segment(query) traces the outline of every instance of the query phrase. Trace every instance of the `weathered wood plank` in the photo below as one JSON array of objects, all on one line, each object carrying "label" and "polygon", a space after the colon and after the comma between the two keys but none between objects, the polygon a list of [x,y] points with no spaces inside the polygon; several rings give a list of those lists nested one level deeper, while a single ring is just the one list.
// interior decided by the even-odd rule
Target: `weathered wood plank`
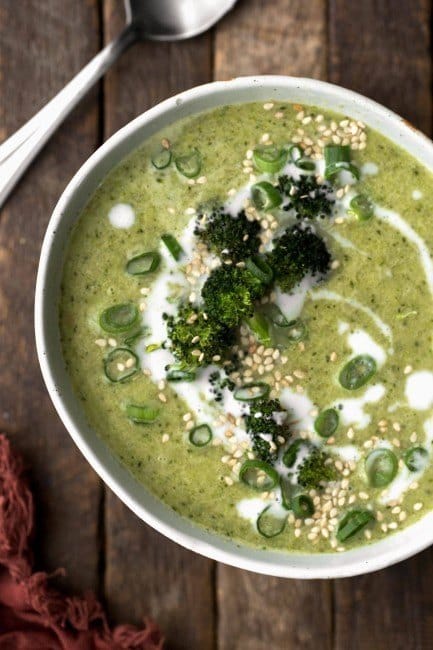
[{"label": "weathered wood plank", "polygon": [[[343,0],[330,0],[330,80],[359,91],[387,105],[411,121],[426,132],[430,134],[432,114],[431,88],[430,17],[430,3],[426,0],[376,2],[369,0],[359,3],[348,3]],[[335,648],[343,650],[347,648],[392,648],[410,650],[425,648],[431,645],[433,623],[431,586],[433,579],[433,553],[431,549],[414,558],[389,569],[362,577],[337,581],[335,585]]]},{"label": "weathered wood plank", "polygon": [[[219,564],[217,568],[218,600],[218,649],[223,650],[250,650],[310,648],[325,650],[331,647],[331,584],[326,582],[307,582],[272,578],[241,571]],[[290,0],[276,0],[271,3],[252,0],[248,2],[240,2],[232,13],[216,28],[215,45],[215,76],[218,80],[238,75],[271,73],[323,77],[326,69],[326,4],[320,0],[303,3]]]},{"label": "weathered wood plank", "polygon": [[[106,565],[105,590],[108,607],[115,620],[127,619],[138,621],[146,613],[156,617],[167,636],[170,650],[211,650],[214,646],[214,602],[213,563],[181,548],[163,537],[138,520],[111,492],[106,493]],[[175,44],[145,43],[134,46],[108,75],[105,86],[105,136],[109,135],[129,120],[163,98],[194,85],[208,81],[210,77],[211,48],[209,34],[184,43]],[[108,0],[105,6],[105,20],[107,40],[120,30],[123,18],[117,1]]]},{"label": "weathered wood plank", "polygon": [[232,77],[259,74],[283,74],[323,78],[326,73],[326,11],[325,0],[312,0],[308,2],[299,2],[295,0],[275,0],[271,2],[264,0],[240,0],[231,13],[216,27],[215,42],[215,75],[217,79],[227,79]]},{"label": "weathered wood plank", "polygon": [[[31,168],[3,210],[0,221],[0,334],[3,364],[0,380],[0,429],[8,432],[28,463],[35,491],[37,507],[37,565],[50,570],[63,565],[68,571],[67,584],[77,589],[98,586],[98,509],[101,492],[99,480],[78,452],[54,412],[42,382],[36,360],[33,329],[33,300],[35,277],[41,241],[48,219],[57,199],[70,177],[98,144],[98,112],[94,94],[76,110],[73,117],[56,135]],[[29,0],[25,3],[1,0],[0,8],[0,138],[14,131],[67,82],[98,49],[98,25],[97,0],[80,3],[69,0],[60,3],[56,0]]]},{"label": "weathered wood plank", "polygon": [[430,37],[430,2],[426,0],[383,0],[379,2],[372,0],[349,4],[343,0],[330,0],[329,21],[330,46],[329,69],[330,80],[343,86],[359,91],[391,108],[429,134],[431,127],[432,101],[430,90],[431,68]]}]

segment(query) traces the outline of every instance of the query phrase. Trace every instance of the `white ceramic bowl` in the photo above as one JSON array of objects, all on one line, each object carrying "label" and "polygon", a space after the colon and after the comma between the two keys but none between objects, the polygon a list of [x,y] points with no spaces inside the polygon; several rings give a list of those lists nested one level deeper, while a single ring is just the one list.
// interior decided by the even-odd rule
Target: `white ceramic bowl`
[{"label": "white ceramic bowl", "polygon": [[143,114],[120,130],[95,152],[76,174],[62,195],[52,215],[43,244],[37,280],[35,306],[36,343],[43,376],[53,403],[72,438],[94,469],[125,504],[139,517],[160,532],[176,542],[200,554],[234,566],[265,574],[294,578],[336,578],[374,571],[406,558],[425,548],[433,542],[433,513],[428,514],[415,524],[377,543],[346,552],[333,554],[294,554],[257,550],[242,546],[200,529],[156,499],[130,475],[88,425],[80,404],[73,392],[62,358],[58,322],[58,297],[64,251],[70,231],[89,198],[109,171],[121,160],[155,132],[184,117],[227,104],[267,100],[288,101],[331,109],[363,121],[401,146],[433,171],[433,143],[391,111],[360,95],[330,84],[309,79],[274,76],[240,78],[225,82],[217,82],[197,87],[166,100]]}]

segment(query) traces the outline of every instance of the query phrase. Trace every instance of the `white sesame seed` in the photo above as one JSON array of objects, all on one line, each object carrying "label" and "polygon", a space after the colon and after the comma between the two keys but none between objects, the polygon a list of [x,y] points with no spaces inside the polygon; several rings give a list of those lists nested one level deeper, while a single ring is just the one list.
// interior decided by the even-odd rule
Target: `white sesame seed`
[{"label": "white sesame seed", "polygon": [[170,438],[169,434],[165,433],[166,434],[163,434],[161,439],[162,441],[162,443],[167,443],[170,439]]},{"label": "white sesame seed", "polygon": [[95,339],[95,344],[100,347],[103,348],[107,346],[107,341],[104,339],[97,339],[96,341]]},{"label": "white sesame seed", "polygon": [[263,108],[268,111],[272,109],[274,107],[274,103],[272,102],[267,102],[263,104]]},{"label": "white sesame seed", "polygon": [[167,401],[167,399],[164,393],[160,392],[158,395],[158,398],[161,402],[166,403]]},{"label": "white sesame seed", "polygon": [[117,363],[117,368],[119,372],[123,372],[125,369],[125,364],[121,363]]},{"label": "white sesame seed", "polygon": [[413,509],[414,511],[418,511],[422,509],[424,503],[418,502],[414,504]]},{"label": "white sesame seed", "polygon": [[112,338],[109,338],[108,341],[109,346],[111,347],[115,347],[117,346],[117,342],[116,339]]},{"label": "white sesame seed", "polygon": [[404,369],[404,371],[403,371],[405,375],[406,375],[410,374],[413,370],[413,367],[411,365],[407,365]]},{"label": "white sesame seed", "polygon": [[196,212],[195,208],[191,207],[190,207],[185,210],[185,215],[195,215],[196,213]]},{"label": "white sesame seed", "polygon": [[233,486],[234,482],[232,478],[228,476],[226,476],[225,475],[224,480],[227,486]]}]

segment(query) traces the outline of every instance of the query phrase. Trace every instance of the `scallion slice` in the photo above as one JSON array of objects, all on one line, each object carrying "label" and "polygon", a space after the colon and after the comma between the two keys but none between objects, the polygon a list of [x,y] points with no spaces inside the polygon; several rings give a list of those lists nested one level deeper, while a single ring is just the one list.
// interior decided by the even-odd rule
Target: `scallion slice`
[{"label": "scallion slice", "polygon": [[253,204],[258,210],[265,211],[271,210],[279,206],[282,201],[282,197],[278,189],[269,182],[267,181],[262,181],[253,185],[251,189],[251,196]]},{"label": "scallion slice", "polygon": [[136,256],[127,261],[126,270],[130,275],[139,276],[145,275],[153,272],[158,269],[160,262],[160,253],[153,251],[149,251]]},{"label": "scallion slice", "polygon": [[266,261],[264,257],[259,255],[255,255],[245,260],[245,267],[257,278],[264,284],[268,284],[272,281],[273,277],[273,270]]},{"label": "scallion slice", "polygon": [[329,408],[321,412],[316,419],[314,423],[314,427],[317,433],[322,437],[327,438],[331,436],[337,430],[339,422],[339,416],[337,411],[333,408]]},{"label": "scallion slice", "polygon": [[287,510],[291,510],[291,503],[294,493],[295,487],[290,481],[283,477],[280,477],[280,486],[282,499],[282,503],[283,507]]},{"label": "scallion slice", "polygon": [[249,327],[256,336],[260,343],[264,345],[268,345],[271,343],[271,339],[269,331],[269,324],[267,320],[264,315],[260,312],[256,312],[252,317],[248,319],[247,323]]},{"label": "scallion slice", "polygon": [[128,404],[125,408],[126,413],[129,419],[133,422],[137,424],[150,424],[156,421],[160,412],[160,409],[156,407],[147,405],[142,405]]},{"label": "scallion slice", "polygon": [[372,202],[365,194],[359,194],[352,198],[349,205],[350,209],[360,221],[365,221],[370,219],[374,214],[374,207]]},{"label": "scallion slice", "polygon": [[184,252],[181,246],[177,240],[173,235],[168,233],[161,236],[161,239],[169,251],[172,256],[175,260],[175,261],[179,261]]},{"label": "scallion slice", "polygon": [[258,532],[265,538],[272,538],[282,533],[285,527],[287,519],[287,515],[276,514],[271,511],[272,505],[272,504],[266,506],[259,515],[256,523]]},{"label": "scallion slice", "polygon": [[417,447],[413,447],[409,449],[405,452],[403,456],[403,460],[410,472],[416,472],[420,471],[426,467],[428,460],[428,451],[423,447],[419,446]]},{"label": "scallion slice", "polygon": [[189,435],[189,439],[190,443],[197,447],[202,447],[207,445],[211,440],[213,436],[211,428],[206,424],[201,424],[191,429]]},{"label": "scallion slice", "polygon": [[288,322],[287,330],[286,334],[290,342],[297,342],[301,341],[305,339],[307,335],[307,329],[305,323],[299,319]]},{"label": "scallion slice", "polygon": [[241,467],[239,474],[239,478],[243,483],[256,490],[261,491],[267,491],[273,489],[278,483],[279,478],[278,474],[274,468],[266,462],[259,460],[246,460]]},{"label": "scallion slice", "polygon": [[344,542],[363,528],[369,523],[375,519],[374,515],[370,510],[362,509],[354,509],[346,513],[338,525],[336,536],[339,542]]},{"label": "scallion slice", "polygon": [[365,354],[354,357],[346,364],[340,372],[339,379],[340,384],[345,388],[349,390],[355,390],[365,385],[375,373],[377,368],[375,360],[370,356]]},{"label": "scallion slice", "polygon": [[325,178],[332,181],[337,174],[342,171],[348,171],[358,181],[360,177],[359,169],[351,162],[351,154],[350,145],[338,145],[330,144],[325,146],[324,150],[325,164]]},{"label": "scallion slice", "polygon": [[289,322],[280,309],[275,303],[271,303],[266,306],[266,313],[273,325],[280,328],[285,328],[289,326]]},{"label": "scallion slice", "polygon": [[398,462],[397,458],[393,452],[386,448],[378,448],[369,453],[365,461],[365,469],[371,486],[377,488],[386,487],[395,477],[398,470]]},{"label": "scallion slice", "polygon": [[139,363],[137,355],[128,348],[119,347],[111,351],[104,360],[104,371],[107,378],[113,383],[122,382],[130,378],[135,375],[139,368]]},{"label": "scallion slice", "polygon": [[253,161],[258,170],[265,173],[276,173],[284,167],[287,159],[287,152],[284,148],[279,148],[274,145],[260,145],[253,150]]},{"label": "scallion slice", "polygon": [[290,468],[294,466],[298,457],[299,452],[303,449],[307,449],[311,448],[311,444],[308,440],[298,439],[291,443],[284,453],[282,457],[282,461],[286,467]]},{"label": "scallion slice", "polygon": [[305,518],[310,517],[314,514],[315,508],[312,499],[308,495],[302,494],[298,494],[292,498],[291,503],[291,508],[296,518]]},{"label": "scallion slice", "polygon": [[189,152],[179,156],[175,157],[175,164],[178,171],[184,176],[188,178],[193,178],[197,177],[200,172],[202,165],[202,158],[200,152],[195,148]]},{"label": "scallion slice", "polygon": [[188,368],[184,368],[178,367],[173,365],[168,371],[166,377],[167,381],[176,382],[184,381],[189,382],[194,381],[196,377],[196,372],[192,369]]},{"label": "scallion slice", "polygon": [[172,154],[171,150],[167,148],[162,147],[153,153],[151,157],[151,161],[153,165],[156,169],[161,170],[166,168],[170,165],[172,158]]},{"label": "scallion slice", "polygon": [[252,382],[252,383],[236,388],[234,392],[234,397],[239,401],[250,402],[265,398],[269,395],[270,391],[270,386],[263,382]]},{"label": "scallion slice", "polygon": [[104,310],[100,315],[99,322],[102,329],[109,333],[118,333],[127,332],[138,323],[139,317],[139,312],[136,305],[132,303],[123,303],[115,305]]},{"label": "scallion slice", "polygon": [[129,347],[129,348],[133,346],[139,339],[145,336],[148,331],[148,328],[143,326],[144,327],[140,327],[137,331],[131,333],[128,337],[124,339],[124,342],[125,346]]},{"label": "scallion slice", "polygon": [[295,144],[294,144],[289,147],[289,154],[292,161],[297,167],[303,170],[308,171],[314,171],[316,167],[315,163],[311,160],[305,157],[303,151],[301,147]]}]

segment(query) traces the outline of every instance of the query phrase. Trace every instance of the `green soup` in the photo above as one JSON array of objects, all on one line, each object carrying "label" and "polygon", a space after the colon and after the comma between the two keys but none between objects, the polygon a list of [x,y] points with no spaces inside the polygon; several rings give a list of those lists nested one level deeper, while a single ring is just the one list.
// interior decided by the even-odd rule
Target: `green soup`
[{"label": "green soup", "polygon": [[146,142],[109,174],[87,205],[71,235],[64,266],[60,307],[60,325],[65,363],[90,425],[140,483],[176,512],[208,530],[252,546],[286,551],[327,552],[373,542],[411,524],[432,507],[433,375],[432,345],[433,239],[431,224],[433,181],[431,173],[401,149],[360,122],[311,107],[271,102],[228,106],[178,122]]}]

